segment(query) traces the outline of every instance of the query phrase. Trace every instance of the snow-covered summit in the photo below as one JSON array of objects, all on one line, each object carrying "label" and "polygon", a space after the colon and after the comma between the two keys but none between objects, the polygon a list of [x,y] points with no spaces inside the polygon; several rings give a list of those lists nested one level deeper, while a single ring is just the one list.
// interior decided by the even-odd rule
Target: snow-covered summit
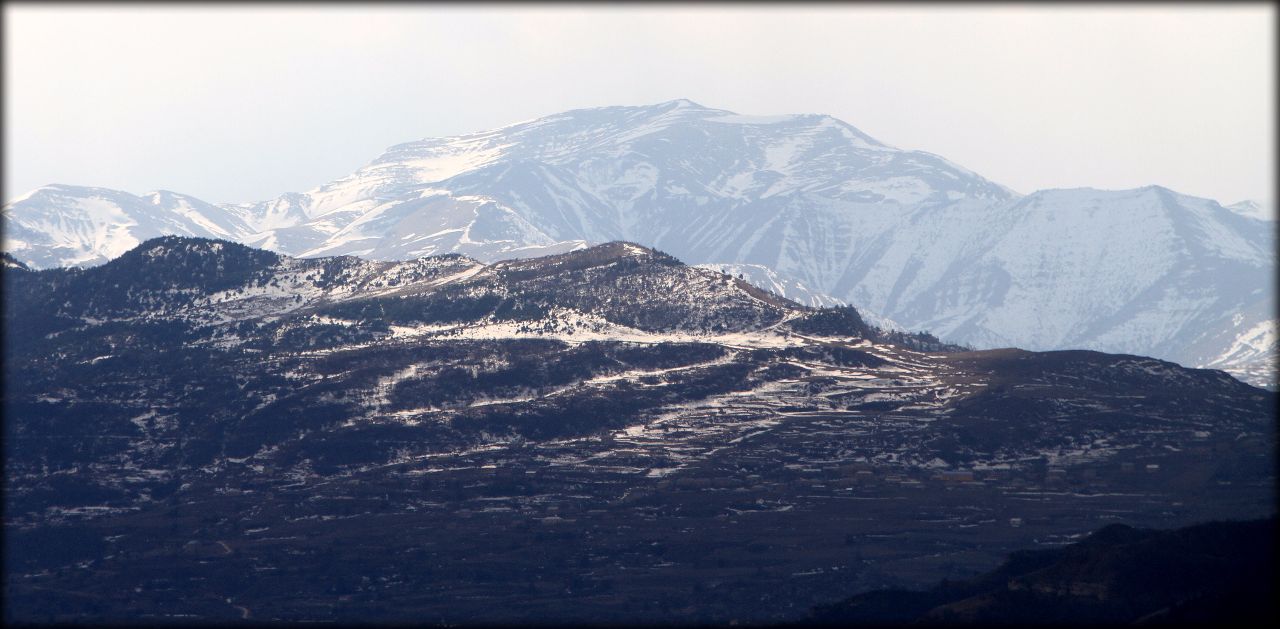
[{"label": "snow-covered summit", "polygon": [[[355,254],[377,259],[402,259],[452,251],[493,259],[550,253],[589,242],[624,240],[659,244],[689,259],[689,250],[715,244],[713,232],[728,230],[725,219],[761,225],[783,206],[841,203],[902,207],[972,198],[1004,200],[1015,194],[933,154],[891,148],[848,124],[825,115],[746,116],[681,99],[645,106],[620,106],[573,110],[491,130],[458,136],[425,139],[393,146],[355,173],[302,193],[289,193],[259,203],[214,205],[166,191],[137,196],[113,190],[49,186],[6,205],[17,227],[6,249],[38,266],[101,263],[149,237],[166,233],[232,238],[295,255]],[[59,222],[40,221],[39,214],[64,213]]]}]

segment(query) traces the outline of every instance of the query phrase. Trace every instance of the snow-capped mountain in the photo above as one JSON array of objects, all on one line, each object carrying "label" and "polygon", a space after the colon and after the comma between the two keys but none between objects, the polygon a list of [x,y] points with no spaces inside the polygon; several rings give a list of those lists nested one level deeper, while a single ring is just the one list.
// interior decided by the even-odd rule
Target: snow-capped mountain
[{"label": "snow-capped mountain", "polygon": [[1253,200],[1247,200],[1238,202],[1224,207],[1244,216],[1265,221],[1275,221],[1276,217],[1275,208],[1258,202]]},{"label": "snow-capped mountain", "polygon": [[[616,107],[572,111],[483,133],[399,144],[353,174],[305,193],[291,193],[260,203],[219,206],[236,224],[197,235],[235,239],[298,256],[355,254],[374,259],[400,259],[446,252],[468,253],[495,260],[508,250],[527,249],[526,256],[577,245],[577,241],[602,242],[621,238],[658,243],[685,260],[732,262],[757,249],[773,247],[759,239],[801,226],[813,226],[819,214],[838,212],[842,208],[804,208],[810,198],[891,211],[926,201],[1007,200],[1013,193],[932,154],[891,148],[828,115],[742,116],[680,100],[649,107]],[[14,221],[78,244],[99,256],[36,253],[51,246],[31,237],[8,248],[45,266],[95,263],[123,252],[124,235],[106,242],[66,227],[37,223],[35,218],[53,209],[66,213],[86,202],[112,208],[99,214],[103,222],[137,223],[137,230],[166,228],[131,194],[51,185],[5,206]]]},{"label": "snow-capped mountain", "polygon": [[159,205],[120,192],[46,188],[6,206],[7,250],[34,267],[96,263],[123,252],[145,231],[228,238],[295,256],[354,255],[376,260],[401,260],[450,252],[490,261],[571,251],[598,242],[626,240],[658,248],[692,264],[739,265],[759,284],[809,304],[831,299],[854,304],[876,321],[906,330],[930,330],[946,340],[978,347],[1083,348],[1151,355],[1193,366],[1220,364],[1239,374],[1273,372],[1253,330],[1272,318],[1272,225],[1240,215],[1244,210],[1154,187],[1126,191],[1050,190],[1023,196],[933,154],[890,147],[840,120],[820,115],[746,116],[681,100],[650,106],[575,110],[484,132],[397,144],[357,172],[312,190],[253,204],[213,206],[187,199],[190,215],[225,217],[202,232],[187,223],[170,225],[154,215]]},{"label": "snow-capped mountain", "polygon": [[886,314],[911,329],[927,329],[946,339],[979,347],[1015,346],[1032,349],[1091,348],[1164,357],[1188,365],[1207,365],[1239,342],[1238,336],[1274,317],[1273,275],[1275,262],[1268,228],[1258,221],[1236,215],[1213,202],[1153,187],[1130,191],[1056,190],[1038,192],[974,216],[963,216],[953,208],[930,208],[868,240],[862,251],[879,250],[849,266],[832,284],[819,285],[863,308]]},{"label": "snow-capped mountain", "polygon": [[[253,216],[272,216],[272,226],[245,242],[302,256],[356,254],[377,259],[399,259],[455,251],[488,259],[553,252],[571,243],[625,239],[657,245],[686,260],[742,262],[754,249],[767,248],[789,228],[813,223],[822,206],[851,204],[894,210],[926,201],[1003,200],[1013,197],[1007,190],[932,155],[890,148],[828,115],[750,117],[702,107],[688,101],[675,101],[651,107],[616,107],[573,111],[478,134],[425,140],[394,146],[361,170],[302,195],[289,195],[245,209]],[[475,243],[486,243],[493,251],[473,247]]]},{"label": "snow-capped mountain", "polygon": [[4,250],[29,265],[38,268],[97,265],[119,256],[147,239],[165,235],[178,235],[220,238],[241,239],[254,232],[244,213],[213,205],[192,197],[167,191],[158,191],[139,196],[111,189],[63,185],[48,185],[31,192],[5,205],[3,212],[4,224]]}]

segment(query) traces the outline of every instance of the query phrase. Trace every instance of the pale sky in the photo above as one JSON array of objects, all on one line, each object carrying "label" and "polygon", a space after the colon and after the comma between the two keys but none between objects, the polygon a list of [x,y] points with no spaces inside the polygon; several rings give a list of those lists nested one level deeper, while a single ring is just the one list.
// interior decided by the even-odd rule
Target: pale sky
[{"label": "pale sky", "polygon": [[679,98],[746,114],[821,113],[836,116],[889,145],[936,153],[1020,192],[1078,186],[1116,189],[1155,184],[1228,203],[1251,198],[1273,205],[1275,157],[1275,8],[1269,4],[1237,5],[1028,6],[732,5],[534,6],[179,5],[55,6],[4,4],[4,192],[6,200],[48,182],[95,185],[135,192],[168,188],[212,202],[257,201],[288,191],[303,191],[349,173],[397,142],[481,130],[574,108],[649,104]]}]

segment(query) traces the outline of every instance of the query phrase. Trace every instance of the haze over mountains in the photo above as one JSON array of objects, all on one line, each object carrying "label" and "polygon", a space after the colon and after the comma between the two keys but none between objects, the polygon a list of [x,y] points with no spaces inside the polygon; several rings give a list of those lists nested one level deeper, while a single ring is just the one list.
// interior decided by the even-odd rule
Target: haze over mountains
[{"label": "haze over mountains", "polygon": [[1156,186],[1118,192],[1084,189],[1038,191],[1024,196],[933,154],[889,147],[842,121],[822,115],[744,116],[680,100],[649,106],[576,110],[474,134],[399,144],[351,175],[310,190],[252,204],[213,204],[167,191],[138,196],[113,190],[49,185],[5,205],[5,250],[32,267],[100,264],[151,237],[168,234],[225,238],[299,257],[354,255],[375,260],[404,260],[442,253],[461,253],[485,262],[569,251],[605,241],[625,240],[659,248],[688,263],[739,268],[743,275],[807,303],[848,302],[878,321],[980,348],[1014,346],[1033,350],[1079,348],[1154,356],[1187,365],[1220,368],[1256,384],[1275,382],[1274,225],[1247,204],[1223,205]]}]

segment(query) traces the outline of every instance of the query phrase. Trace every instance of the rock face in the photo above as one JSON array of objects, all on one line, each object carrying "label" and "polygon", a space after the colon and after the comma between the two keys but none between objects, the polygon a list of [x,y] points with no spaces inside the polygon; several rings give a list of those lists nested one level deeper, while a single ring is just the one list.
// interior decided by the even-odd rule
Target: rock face
[{"label": "rock face", "polygon": [[1097,527],[1102,516],[1142,524],[1267,515],[1274,488],[1275,395],[1213,370],[1189,369],[1151,358],[1084,351],[965,351],[926,335],[874,328],[853,307],[812,308],[648,247],[617,241],[550,256],[484,263],[454,253],[393,263],[348,256],[300,259],[227,241],[168,236],[149,240],[100,266],[36,271],[6,262],[4,323],[5,513],[6,538],[5,621],[85,623],[137,618],[328,620],[439,618],[448,623],[515,622],[782,622],[855,591],[986,569],[1007,551],[1036,542],[1056,543]]},{"label": "rock face", "polygon": [[650,106],[577,110],[471,135],[429,139],[395,146],[355,173],[310,191],[252,204],[215,206],[163,192],[141,198],[118,192],[60,186],[47,187],[6,205],[6,250],[35,267],[101,263],[152,235],[171,234],[227,238],[294,256],[352,255],[377,260],[400,260],[451,252],[489,261],[565,252],[604,241],[625,240],[663,249],[688,262],[768,270],[750,273],[808,303],[853,303],[874,319],[976,347],[1015,346],[1038,350],[1083,348],[1150,355],[1192,366],[1216,366],[1260,384],[1274,381],[1274,223],[1250,217],[1244,204],[1227,207],[1157,187],[1123,191],[1049,190],[1022,196],[933,154],[891,148],[838,119],[819,115],[744,116],[682,100]]}]

